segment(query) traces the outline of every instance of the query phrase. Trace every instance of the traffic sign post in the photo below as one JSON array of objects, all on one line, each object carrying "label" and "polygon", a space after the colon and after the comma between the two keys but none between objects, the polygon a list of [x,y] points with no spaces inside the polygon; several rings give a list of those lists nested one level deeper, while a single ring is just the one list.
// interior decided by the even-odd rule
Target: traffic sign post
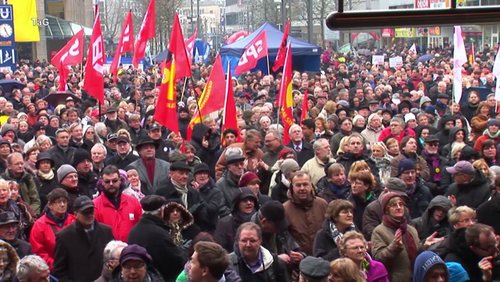
[{"label": "traffic sign post", "polygon": [[0,5],[0,69],[3,69],[7,68],[13,70],[16,68],[17,57],[16,55],[14,35],[13,10],[12,5]]}]

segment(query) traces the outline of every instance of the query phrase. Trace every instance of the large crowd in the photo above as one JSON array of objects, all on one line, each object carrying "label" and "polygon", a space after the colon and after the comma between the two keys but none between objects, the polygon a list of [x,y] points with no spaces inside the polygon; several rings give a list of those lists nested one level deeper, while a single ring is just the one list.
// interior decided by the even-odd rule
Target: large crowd
[{"label": "large crowd", "polygon": [[[192,66],[193,77],[177,86],[178,118],[179,132],[171,132],[153,118],[162,76],[155,65],[145,70],[121,66],[116,83],[108,73],[105,78],[105,104],[100,104],[82,89],[82,69],[74,66],[67,81],[60,81],[56,69],[45,61],[22,61],[16,70],[0,72],[0,281],[244,281],[344,281],[349,282],[500,281],[500,253],[497,247],[500,233],[500,112],[495,95],[495,78],[491,73],[497,49],[486,45],[475,54],[475,61],[463,65],[463,85],[453,85],[452,46],[426,49],[427,60],[403,45],[362,54],[355,52],[340,54],[328,49],[321,55],[321,69],[316,72],[293,72],[294,124],[287,129],[290,141],[285,143],[277,99],[282,74],[266,75],[259,70],[233,78],[239,128],[226,128],[221,121],[222,111],[207,116],[187,132],[212,67],[210,63]],[[372,65],[371,55],[402,56],[402,66]],[[452,91],[459,86],[463,91],[462,101],[455,101]],[[56,93],[61,83],[69,89],[64,93]],[[3,83],[10,78],[22,84]]]}]

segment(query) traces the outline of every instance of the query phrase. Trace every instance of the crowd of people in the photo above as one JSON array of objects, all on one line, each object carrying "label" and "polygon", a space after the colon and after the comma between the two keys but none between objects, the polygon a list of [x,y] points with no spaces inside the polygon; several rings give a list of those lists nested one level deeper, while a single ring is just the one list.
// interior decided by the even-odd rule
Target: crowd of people
[{"label": "crowd of people", "polygon": [[[0,79],[17,79],[24,87],[0,88],[0,235],[0,281],[244,281],[344,281],[348,282],[500,281],[500,253],[497,247],[500,233],[500,113],[495,96],[495,79],[491,72],[497,49],[485,45],[476,55],[476,61],[463,65],[463,85],[453,85],[452,46],[426,49],[431,59],[424,61],[404,46],[372,51],[372,55],[403,56],[402,66],[372,65],[371,55],[339,54],[326,49],[321,58],[321,71],[293,73],[294,124],[287,129],[290,142],[284,143],[284,127],[279,123],[277,101],[282,74],[264,75],[260,70],[233,78],[239,128],[223,128],[220,112],[207,116],[193,127],[188,141],[188,126],[211,70],[211,65],[192,65],[193,76],[184,86],[181,80],[177,88],[178,116],[179,132],[171,132],[153,119],[161,78],[155,66],[146,70],[120,67],[116,84],[108,73],[105,78],[105,103],[100,105],[81,88],[83,75],[80,68],[73,68],[67,81],[60,81],[56,69],[44,61],[22,62],[15,71],[0,73]],[[464,99],[455,102],[451,90],[461,86]],[[68,89],[67,94],[54,94],[62,82]]]}]

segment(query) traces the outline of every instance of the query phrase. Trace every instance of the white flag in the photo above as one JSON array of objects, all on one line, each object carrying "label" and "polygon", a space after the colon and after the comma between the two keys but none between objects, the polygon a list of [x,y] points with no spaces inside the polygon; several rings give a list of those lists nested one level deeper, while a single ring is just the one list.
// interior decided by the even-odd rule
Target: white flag
[{"label": "white flag", "polygon": [[415,43],[413,43],[413,45],[409,48],[409,52],[413,52],[413,54],[417,54],[417,51]]},{"label": "white flag", "polygon": [[497,50],[497,54],[496,56],[492,73],[496,78],[495,97],[495,98],[498,102],[500,99],[500,82],[499,84],[500,76],[500,48],[498,52]]},{"label": "white flag", "polygon": [[463,40],[462,35],[461,26],[455,26],[454,39],[453,65],[453,72],[454,76],[453,85],[454,101],[459,103],[462,95],[462,65],[467,62],[467,57]]}]

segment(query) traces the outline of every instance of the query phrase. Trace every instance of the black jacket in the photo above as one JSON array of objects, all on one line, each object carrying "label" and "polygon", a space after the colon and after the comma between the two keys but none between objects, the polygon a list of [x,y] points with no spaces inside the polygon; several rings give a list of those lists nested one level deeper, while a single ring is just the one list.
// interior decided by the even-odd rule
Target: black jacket
[{"label": "black jacket", "polygon": [[484,203],[476,209],[478,222],[488,225],[492,226],[495,230],[495,234],[500,234],[500,193],[495,193],[490,200]]},{"label": "black jacket", "polygon": [[53,161],[54,161],[54,168],[59,168],[61,165],[66,164],[72,164],[73,162],[74,155],[76,150],[74,147],[68,147],[67,150],[63,151],[58,145],[56,145],[48,151],[51,156]]},{"label": "black jacket", "polygon": [[222,192],[216,188],[214,179],[210,178],[209,182],[203,186],[198,189],[199,192],[202,199],[205,204],[205,208],[206,214],[208,221],[206,225],[200,226],[202,231],[206,231],[213,232],[217,225],[218,219],[226,216],[230,214],[230,210],[225,204]]},{"label": "black jacket", "polygon": [[136,160],[140,158],[131,151],[124,157],[122,157],[118,154],[106,160],[105,164],[108,165],[113,165],[117,167],[119,169],[123,169],[125,170],[128,166],[129,165]]},{"label": "black jacket", "polygon": [[69,281],[79,281],[83,282],[94,281],[100,276],[103,263],[103,251],[107,243],[113,239],[111,228],[109,226],[95,222],[92,240],[89,239],[83,227],[79,222],[75,222],[57,233],[56,236],[55,257],[53,274],[62,282]]},{"label": "black jacket", "polygon": [[411,219],[419,217],[424,213],[432,199],[433,198],[429,188],[425,184],[424,180],[417,176],[416,183],[416,187],[414,193],[410,194],[407,188],[407,194],[409,198],[408,204],[408,208],[410,212]]},{"label": "black jacket", "polygon": [[165,281],[175,281],[176,277],[183,269],[185,261],[182,255],[182,250],[174,244],[169,234],[169,229],[165,222],[154,215],[144,214],[141,219],[132,229],[129,234],[128,240],[128,244],[137,244],[145,248],[151,256],[153,260],[153,265],[160,273],[163,277]]},{"label": "black jacket", "polygon": [[456,182],[450,185],[447,191],[446,196],[455,195],[457,201],[455,205],[460,206],[465,205],[473,209],[477,208],[482,204],[486,202],[490,196],[490,191],[488,179],[478,170],[476,170],[476,174],[470,183],[459,185]]},{"label": "black jacket", "polygon": [[291,141],[287,146],[287,147],[292,148],[297,156],[297,162],[301,168],[303,166],[305,162],[314,157],[314,151],[312,146],[311,143],[307,142],[303,140],[301,149],[300,153],[295,150],[295,146]]}]

